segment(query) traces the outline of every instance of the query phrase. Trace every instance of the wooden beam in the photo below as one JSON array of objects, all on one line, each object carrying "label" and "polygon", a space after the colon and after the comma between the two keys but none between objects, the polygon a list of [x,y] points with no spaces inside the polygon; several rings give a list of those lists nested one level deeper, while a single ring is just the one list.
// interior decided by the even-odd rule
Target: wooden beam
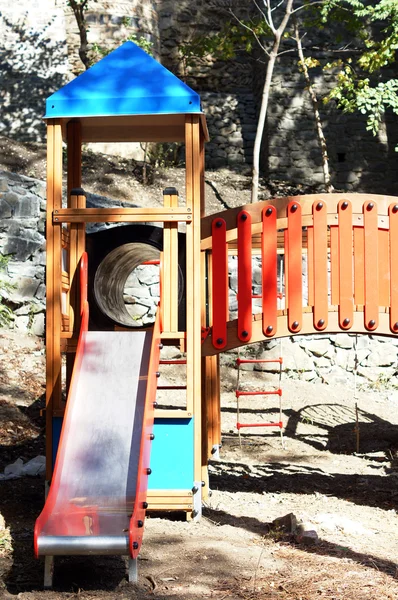
[{"label": "wooden beam", "polygon": [[62,244],[61,225],[54,226],[52,220],[53,211],[61,208],[62,204],[62,139],[60,121],[51,119],[48,123],[47,134],[47,199],[46,230],[47,242],[46,283],[47,287],[46,296],[46,459],[46,476],[49,481],[52,474],[52,428],[53,412],[59,410],[61,406],[61,296],[61,276],[62,268],[61,264]]},{"label": "wooden beam", "polygon": [[191,208],[186,208],[173,207],[167,208],[160,207],[158,208],[67,208],[59,209],[54,211],[53,218],[53,223],[76,223],[99,222],[144,222],[148,221],[155,222],[190,222],[192,218]]},{"label": "wooden beam", "polygon": [[186,116],[185,138],[186,158],[186,206],[192,213],[192,222],[187,224],[186,241],[186,257],[187,321],[187,408],[193,405],[194,423],[194,481],[200,481],[202,475],[201,446],[202,442],[201,431],[201,303],[202,299],[201,292],[201,264],[200,241],[201,211],[201,166],[200,143],[200,128],[199,117],[195,115]]}]

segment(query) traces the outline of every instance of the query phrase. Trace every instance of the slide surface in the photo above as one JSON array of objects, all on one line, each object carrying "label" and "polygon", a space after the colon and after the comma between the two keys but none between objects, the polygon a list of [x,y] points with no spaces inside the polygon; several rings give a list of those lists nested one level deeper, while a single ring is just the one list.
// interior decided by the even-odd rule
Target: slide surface
[{"label": "slide surface", "polygon": [[[146,410],[146,401],[148,382],[148,369],[156,371],[151,354],[152,331],[117,332],[103,331],[82,331],[79,343],[51,487],[45,506],[35,525],[35,555],[98,554],[129,554],[129,530],[131,534],[131,518],[137,511],[146,490],[146,472],[149,450],[144,448],[153,420],[153,407],[151,418]],[[142,506],[138,512],[142,516]]]}]

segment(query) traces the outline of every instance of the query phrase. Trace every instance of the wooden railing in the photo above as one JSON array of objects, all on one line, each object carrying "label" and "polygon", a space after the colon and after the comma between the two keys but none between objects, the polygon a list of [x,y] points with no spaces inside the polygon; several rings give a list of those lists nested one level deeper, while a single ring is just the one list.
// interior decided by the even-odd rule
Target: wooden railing
[{"label": "wooden railing", "polygon": [[[282,198],[245,206],[204,218],[202,224],[202,250],[207,253],[212,275],[209,287],[212,308],[209,323],[211,333],[204,343],[203,354],[210,354],[250,342],[289,335],[337,331],[371,333],[394,336],[398,333],[398,198],[373,195],[349,194],[323,194],[325,195]],[[229,288],[228,259],[229,254],[236,254],[238,262],[237,317],[232,319],[228,299],[231,295]],[[254,315],[252,309],[253,296],[252,259],[254,253],[261,257],[261,314]],[[283,262],[280,275],[278,266]]]}]

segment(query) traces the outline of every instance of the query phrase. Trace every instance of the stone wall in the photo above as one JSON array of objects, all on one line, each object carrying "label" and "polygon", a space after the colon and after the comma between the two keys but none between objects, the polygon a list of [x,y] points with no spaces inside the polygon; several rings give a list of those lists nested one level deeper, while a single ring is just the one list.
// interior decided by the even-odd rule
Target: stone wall
[{"label": "stone wall", "polygon": [[[241,55],[232,60],[218,61],[207,55],[187,66],[178,54],[178,44],[201,34],[219,31],[224,23],[233,19],[231,12],[245,18],[253,5],[239,0],[199,0],[194,3],[184,0],[177,3],[172,0],[100,0],[92,4],[87,16],[89,42],[112,48],[135,31],[154,43],[154,52],[161,62],[201,94],[211,137],[206,153],[207,168],[230,167],[238,170],[251,166],[255,132],[264,74],[264,57]],[[0,133],[21,140],[44,141],[45,130],[42,118],[45,108],[45,99],[84,68],[78,57],[79,38],[75,19],[65,0],[0,0],[0,69],[3,74],[1,94],[2,114]],[[317,185],[322,183],[322,167],[311,104],[306,93],[303,76],[297,71],[297,59],[294,53],[283,55],[277,63],[271,93],[268,118],[261,161],[264,173],[271,179],[289,181],[294,184]],[[397,118],[387,114],[384,130],[375,138],[366,131],[364,118],[357,115],[344,115],[331,104],[326,107],[321,104],[322,118],[328,143],[333,182],[336,189],[385,193],[395,193],[398,181],[395,147],[398,142]],[[321,98],[333,83],[332,75],[312,70],[316,89]],[[125,149],[129,156],[139,157],[136,146]],[[101,147],[102,151],[115,152],[115,147]]]},{"label": "stone wall", "polygon": [[14,321],[9,324],[17,329],[42,335],[44,331],[45,289],[44,281],[45,265],[45,240],[44,236],[45,220],[45,183],[34,179],[0,171],[0,255],[11,255],[9,262],[4,271],[0,273],[0,279],[9,283],[14,287],[4,294],[8,305],[13,309]]}]

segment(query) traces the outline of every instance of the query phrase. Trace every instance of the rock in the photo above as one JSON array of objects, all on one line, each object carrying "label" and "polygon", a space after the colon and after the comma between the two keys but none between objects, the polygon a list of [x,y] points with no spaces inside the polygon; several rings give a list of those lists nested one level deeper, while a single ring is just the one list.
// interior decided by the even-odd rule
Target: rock
[{"label": "rock", "polygon": [[29,461],[22,467],[21,474],[29,476],[37,476],[45,473],[46,467],[46,460],[45,456],[37,456]]},{"label": "rock", "polygon": [[307,546],[311,546],[315,545],[319,542],[319,538],[317,532],[314,530],[303,530],[303,531],[297,534],[296,533],[295,540],[296,542]]},{"label": "rock", "polygon": [[6,466],[4,470],[4,475],[9,479],[15,478],[19,478],[21,476],[23,467],[23,463],[22,459],[18,458],[15,462],[11,464]]},{"label": "rock", "polygon": [[326,384],[334,386],[335,385],[346,385],[350,379],[351,375],[350,375],[344,370],[340,367],[336,366],[333,366],[328,373],[322,372],[322,376],[323,380]]},{"label": "rock", "polygon": [[306,341],[304,340],[299,342],[301,347],[308,350],[317,357],[322,357],[326,355],[330,350],[330,341],[327,337],[323,339],[311,340]]},{"label": "rock", "polygon": [[295,533],[297,526],[297,519],[294,513],[290,513],[282,517],[277,518],[272,521],[273,529],[281,530],[287,533]]},{"label": "rock", "polygon": [[397,348],[393,344],[385,343],[377,345],[374,351],[370,352],[369,353],[366,361],[360,361],[364,366],[375,367],[391,366],[396,363],[397,359]]},{"label": "rock", "polygon": [[336,335],[334,343],[336,347],[342,348],[349,349],[353,348],[353,340],[355,339],[347,334],[343,333],[342,334],[338,334]]}]

